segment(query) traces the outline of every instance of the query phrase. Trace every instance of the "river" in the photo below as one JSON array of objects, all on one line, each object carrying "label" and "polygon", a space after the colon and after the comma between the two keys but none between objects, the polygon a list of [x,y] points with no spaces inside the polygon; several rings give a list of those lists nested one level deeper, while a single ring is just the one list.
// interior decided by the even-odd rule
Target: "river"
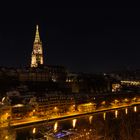
[{"label": "river", "polygon": [[50,140],[54,138],[58,139],[71,140],[120,140],[140,140],[140,105],[136,105],[138,106],[129,107],[121,109],[113,110],[105,112],[96,113],[88,115],[80,116],[77,117],[60,120],[32,125],[24,127],[14,128],[6,128],[2,130],[0,130],[0,140],[24,140],[39,139],[39,138],[43,140],[47,139]]}]

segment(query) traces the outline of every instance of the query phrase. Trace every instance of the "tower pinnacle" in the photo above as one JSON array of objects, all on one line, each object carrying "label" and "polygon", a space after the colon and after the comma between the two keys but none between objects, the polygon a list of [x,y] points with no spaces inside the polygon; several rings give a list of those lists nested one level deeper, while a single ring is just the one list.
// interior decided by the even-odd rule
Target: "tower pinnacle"
[{"label": "tower pinnacle", "polygon": [[38,25],[36,25],[36,29],[38,30]]},{"label": "tower pinnacle", "polygon": [[38,25],[36,25],[36,29],[35,40],[34,42],[40,42],[39,29]]}]

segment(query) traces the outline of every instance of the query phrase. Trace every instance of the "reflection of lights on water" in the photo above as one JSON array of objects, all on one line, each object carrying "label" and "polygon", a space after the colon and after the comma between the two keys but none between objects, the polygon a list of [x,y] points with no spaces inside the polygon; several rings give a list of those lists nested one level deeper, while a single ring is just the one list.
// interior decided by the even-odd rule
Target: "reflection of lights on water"
[{"label": "reflection of lights on water", "polygon": [[58,122],[55,122],[54,127],[54,131],[57,131],[58,127]]},{"label": "reflection of lights on water", "polygon": [[106,112],[104,112],[103,115],[103,119],[106,120]]},{"label": "reflection of lights on water", "polygon": [[126,107],[125,112],[127,115],[128,113],[128,109]]},{"label": "reflection of lights on water", "polygon": [[93,116],[89,116],[89,122],[91,125],[93,117]]},{"label": "reflection of lights on water", "polygon": [[33,128],[32,133],[35,134],[36,132],[36,128]]},{"label": "reflection of lights on water", "polygon": [[5,99],[5,98],[4,96],[2,99],[2,103]]},{"label": "reflection of lights on water", "polygon": [[74,119],[73,118],[72,123],[73,128],[75,128],[77,120],[78,119]]},{"label": "reflection of lights on water", "polygon": [[118,110],[116,110],[115,113],[115,118],[119,117],[118,116]]},{"label": "reflection of lights on water", "polygon": [[137,108],[138,107],[134,106],[134,112],[137,112]]}]

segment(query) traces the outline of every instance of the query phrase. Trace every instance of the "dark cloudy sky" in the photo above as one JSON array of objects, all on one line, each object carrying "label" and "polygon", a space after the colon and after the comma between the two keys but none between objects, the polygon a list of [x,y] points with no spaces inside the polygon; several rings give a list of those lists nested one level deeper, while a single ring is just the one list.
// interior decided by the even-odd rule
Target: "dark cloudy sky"
[{"label": "dark cloudy sky", "polygon": [[39,24],[40,30],[40,34],[43,45],[45,61],[45,64],[64,65],[72,71],[95,72],[103,72],[115,70],[119,70],[129,68],[140,68],[140,9],[108,9],[80,8],[48,8],[37,5],[29,8],[24,7],[15,9],[10,8],[2,9],[1,8],[0,19],[0,66],[25,66],[29,64],[32,50],[36,24]]}]

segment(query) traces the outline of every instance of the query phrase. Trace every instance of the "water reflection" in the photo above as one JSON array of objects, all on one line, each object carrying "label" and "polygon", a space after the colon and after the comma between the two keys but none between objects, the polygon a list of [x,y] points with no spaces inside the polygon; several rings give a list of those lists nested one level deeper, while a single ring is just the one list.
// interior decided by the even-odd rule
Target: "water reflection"
[{"label": "water reflection", "polygon": [[54,127],[54,132],[56,132],[58,128],[58,122],[55,122]]},{"label": "water reflection", "polygon": [[33,128],[32,133],[35,134],[36,132],[36,128]]},{"label": "water reflection", "polygon": [[119,117],[118,116],[118,110],[115,110],[115,118]]},{"label": "water reflection", "polygon": [[89,116],[89,123],[92,124],[92,122],[93,116]]},{"label": "water reflection", "polygon": [[76,126],[77,119],[73,119],[72,121],[72,125],[74,129]]},{"label": "water reflection", "polygon": [[16,131],[13,130],[8,128],[6,129],[7,128],[0,130],[0,140],[16,140]]},{"label": "water reflection", "polygon": [[134,106],[134,112],[137,112],[137,106]]},{"label": "water reflection", "polygon": [[125,114],[128,114],[128,108],[125,108]]},{"label": "water reflection", "polygon": [[103,115],[103,119],[106,120],[106,112],[104,112]]},{"label": "water reflection", "polygon": [[[32,127],[23,128],[20,130],[21,131],[12,129],[12,134],[11,129],[4,132],[0,132],[0,140],[5,140],[7,135],[8,140],[11,136],[13,140],[26,140],[34,137],[34,138],[38,139],[37,138],[36,136],[40,136],[40,132],[42,135],[42,139],[44,138],[43,134],[47,137],[53,134],[53,136],[60,137],[64,136],[65,139],[70,140],[88,140],[96,140],[94,139],[102,140],[100,139],[109,140],[130,140],[128,139],[135,140],[139,140],[140,132],[140,118],[139,113],[134,113],[139,111],[140,110],[138,106],[134,106],[134,107],[117,110],[105,112],[103,112],[95,114],[83,116],[71,119],[71,118],[59,121],[60,122],[56,121],[55,123],[51,122],[49,122],[46,124],[37,125]],[[13,133],[15,137],[17,132],[17,139],[13,137]],[[126,118],[126,113],[127,115],[129,111],[129,116],[128,114]],[[21,138],[24,136],[26,138]],[[94,117],[94,122],[93,120]]]}]

